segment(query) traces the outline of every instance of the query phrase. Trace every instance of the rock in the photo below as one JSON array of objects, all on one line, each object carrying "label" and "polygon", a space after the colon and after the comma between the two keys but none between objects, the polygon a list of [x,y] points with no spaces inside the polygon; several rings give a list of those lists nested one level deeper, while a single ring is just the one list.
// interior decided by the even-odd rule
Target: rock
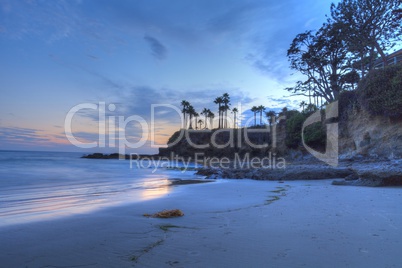
[{"label": "rock", "polygon": [[348,185],[348,186],[352,185],[352,182],[344,180],[334,180],[333,182],[332,180],[332,185],[343,185],[341,186]]},{"label": "rock", "polygon": [[351,174],[345,177],[346,182],[347,181],[351,181],[358,180],[359,178],[358,174],[354,171],[352,169],[351,173],[352,172]]},{"label": "rock", "polygon": [[353,173],[349,176],[345,178],[345,181],[334,181],[333,184],[336,185],[342,185],[365,186],[375,187],[386,186],[402,186],[402,166],[399,161],[374,161],[371,159],[366,159],[360,162],[352,164],[352,169]]},{"label": "rock", "polygon": [[385,168],[387,169],[379,169],[367,170],[359,171],[358,173],[359,177],[362,182],[362,184],[368,184],[374,186],[402,186],[402,173],[401,169]]},{"label": "rock", "polygon": [[201,168],[194,174],[198,175],[210,177],[213,175],[217,175],[218,174],[218,170],[214,168]]}]

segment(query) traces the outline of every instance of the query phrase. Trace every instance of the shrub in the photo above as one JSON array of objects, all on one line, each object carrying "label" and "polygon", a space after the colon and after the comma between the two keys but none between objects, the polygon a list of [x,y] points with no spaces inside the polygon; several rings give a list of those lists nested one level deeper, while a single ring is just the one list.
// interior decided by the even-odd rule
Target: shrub
[{"label": "shrub", "polygon": [[286,138],[285,143],[288,148],[296,149],[301,143],[301,131],[303,123],[306,118],[304,115],[297,111],[292,113],[290,117],[287,116],[286,127]]},{"label": "shrub", "polygon": [[[314,112],[303,113],[293,110],[287,113],[286,130],[286,138],[285,143],[287,147],[292,149],[296,149],[302,145],[302,137],[301,132],[304,121]],[[304,142],[309,146],[315,149],[319,150],[323,150],[325,148],[326,140],[326,136],[325,125],[321,122],[317,122],[306,127],[304,131]]]},{"label": "shrub", "polygon": [[304,141],[308,146],[313,148],[316,150],[323,152],[325,151],[326,141],[326,132],[324,128],[326,126],[321,122],[317,122],[307,126],[304,130]]},{"label": "shrub", "polygon": [[356,109],[360,108],[358,100],[358,95],[356,90],[351,90],[353,91],[343,91],[339,96],[339,117],[341,121],[346,120],[351,112]]},{"label": "shrub", "polygon": [[402,65],[393,65],[385,68],[372,70],[359,84],[358,91],[358,99],[360,104],[372,115],[382,115],[392,117],[398,117],[402,116]]}]

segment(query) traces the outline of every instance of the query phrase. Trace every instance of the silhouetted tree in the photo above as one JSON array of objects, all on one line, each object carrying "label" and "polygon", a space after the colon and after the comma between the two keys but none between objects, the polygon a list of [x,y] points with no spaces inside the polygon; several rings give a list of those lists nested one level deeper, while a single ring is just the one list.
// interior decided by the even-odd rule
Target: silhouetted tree
[{"label": "silhouetted tree", "polygon": [[222,105],[223,109],[224,116],[223,127],[226,128],[227,128],[227,111],[230,110],[230,97],[228,93],[224,93],[222,97],[223,103],[223,107]]},{"label": "silhouetted tree", "polygon": [[204,120],[200,119],[198,120],[199,128],[200,130],[203,123],[203,121]]},{"label": "silhouetted tree", "polygon": [[222,112],[221,105],[223,104],[223,100],[222,97],[217,97],[214,101],[215,104],[218,104],[218,128],[221,128],[221,118]]},{"label": "silhouetted tree", "polygon": [[211,111],[209,111],[208,116],[208,117],[210,120],[210,126],[212,130],[213,128],[213,120],[215,116],[215,114]]},{"label": "silhouetted tree", "polygon": [[387,57],[385,52],[393,47],[397,42],[401,40],[402,28],[402,17],[397,13],[402,7],[402,0],[344,0],[336,4],[331,4],[331,17],[333,21],[342,26],[342,30],[339,34],[346,40],[348,51],[355,56],[351,58],[356,62],[360,63],[360,68],[362,79],[365,75],[365,68],[369,69],[373,68],[373,61],[376,60],[377,53],[379,54],[384,66],[388,65]]},{"label": "silhouetted tree", "polygon": [[262,115],[265,110],[265,106],[261,105],[257,107],[257,108],[260,113],[260,125],[262,125]]},{"label": "silhouetted tree", "polygon": [[307,92],[313,91],[316,95],[323,96],[329,103],[337,99],[342,88],[342,77],[351,70],[347,55],[348,51],[342,34],[343,26],[338,23],[326,23],[315,33],[310,31],[297,35],[290,47],[287,54],[289,60],[291,64],[291,68],[298,71],[306,76],[306,80],[297,82],[295,87],[286,89],[296,95],[307,96]]},{"label": "silhouetted tree", "polygon": [[181,104],[182,108],[183,118],[183,128],[186,128],[187,124],[186,123],[186,115],[188,112],[188,108],[190,105],[190,103],[188,101],[184,100],[182,100]]},{"label": "silhouetted tree", "polygon": [[194,115],[195,119],[196,129],[198,129],[197,125],[199,114],[198,112],[194,112],[193,117]]},{"label": "silhouetted tree", "polygon": [[254,126],[258,125],[256,123],[256,114],[258,111],[258,107],[257,106],[253,106],[251,109],[251,110],[254,114]]},{"label": "silhouetted tree", "polygon": [[303,101],[300,103],[300,107],[302,108],[302,112],[304,112],[304,110],[306,103],[307,102]]},{"label": "silhouetted tree", "polygon": [[189,105],[187,111],[189,115],[190,125],[189,124],[189,129],[192,129],[192,119],[193,117],[196,113],[194,107],[191,105]]},{"label": "silhouetted tree", "polygon": [[236,107],[232,109],[232,113],[234,114],[234,128],[237,128],[236,119],[237,119],[236,116],[238,112],[238,110]]},{"label": "silhouetted tree", "polygon": [[208,128],[207,125],[207,121],[208,123],[207,118],[208,118],[210,113],[211,113],[210,109],[206,108],[204,108],[201,113],[201,114],[205,116],[205,127],[203,127],[207,129]]},{"label": "silhouetted tree", "polygon": [[272,110],[269,111],[265,113],[268,120],[269,125],[271,126],[273,121],[274,122],[275,122],[276,114],[276,112]]}]

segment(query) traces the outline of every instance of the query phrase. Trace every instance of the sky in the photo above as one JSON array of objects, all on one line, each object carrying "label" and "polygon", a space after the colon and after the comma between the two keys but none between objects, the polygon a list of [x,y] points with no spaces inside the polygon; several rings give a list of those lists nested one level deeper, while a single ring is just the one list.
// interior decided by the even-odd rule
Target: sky
[{"label": "sky", "polygon": [[300,98],[290,97],[285,88],[294,85],[299,75],[290,69],[286,54],[291,42],[296,35],[305,31],[318,29],[326,19],[332,1],[324,0],[255,0],[251,1],[243,0],[218,1],[214,0],[114,0],[47,0],[0,0],[0,150],[76,151],[85,152],[116,152],[122,148],[124,152],[155,153],[180,126],[180,102],[187,99],[199,113],[204,107],[210,109],[217,115],[217,106],[212,100],[226,92],[231,96],[231,107],[239,107],[243,126],[253,116],[249,109],[255,105],[264,105],[267,110],[278,110],[286,106],[299,109]]}]

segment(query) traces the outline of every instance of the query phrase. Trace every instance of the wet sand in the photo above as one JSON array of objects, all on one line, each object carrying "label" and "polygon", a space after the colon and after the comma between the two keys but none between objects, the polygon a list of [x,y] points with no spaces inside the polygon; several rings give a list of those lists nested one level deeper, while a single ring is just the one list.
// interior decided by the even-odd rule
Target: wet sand
[{"label": "wet sand", "polygon": [[[402,200],[402,188],[341,187],[331,185],[332,180],[312,181],[292,181],[281,183],[270,181],[232,180],[218,180],[217,182],[175,186],[174,191],[160,198],[99,211],[92,213],[33,223],[7,226],[0,229],[0,263],[2,267],[402,267],[402,211],[400,207]],[[186,214],[182,217],[168,219],[146,218],[142,214],[158,212],[165,209],[180,209]]]}]

